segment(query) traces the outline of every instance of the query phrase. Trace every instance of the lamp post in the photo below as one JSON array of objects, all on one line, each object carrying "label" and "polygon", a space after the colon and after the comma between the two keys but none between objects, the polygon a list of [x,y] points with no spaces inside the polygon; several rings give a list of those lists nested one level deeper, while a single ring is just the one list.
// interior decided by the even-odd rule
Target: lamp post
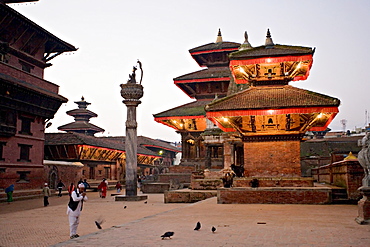
[{"label": "lamp post", "polygon": [[129,75],[129,79],[126,84],[121,84],[121,95],[124,99],[123,102],[127,107],[126,134],[125,146],[126,158],[126,175],[125,179],[126,183],[126,195],[122,196],[120,195],[116,196],[116,201],[123,200],[143,200],[147,198],[147,196],[137,196],[137,133],[136,110],[137,106],[141,103],[140,99],[143,95],[143,87],[141,83],[143,75],[142,65],[140,61],[138,61],[139,68],[141,71],[141,78],[139,83],[136,82],[136,74],[137,66],[133,67],[133,71],[131,75]]}]

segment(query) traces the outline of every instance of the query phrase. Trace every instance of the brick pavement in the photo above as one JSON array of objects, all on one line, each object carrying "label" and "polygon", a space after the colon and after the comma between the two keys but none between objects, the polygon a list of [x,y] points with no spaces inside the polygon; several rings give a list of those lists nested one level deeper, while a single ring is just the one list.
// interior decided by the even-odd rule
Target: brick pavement
[{"label": "brick pavement", "polygon": [[[359,225],[353,220],[357,215],[357,205],[288,205],[254,204],[245,205],[237,204],[217,204],[216,197],[192,204],[163,204],[163,194],[149,194],[148,203],[141,202],[115,202],[112,198],[100,199],[96,193],[89,192],[89,200],[85,205],[79,228],[80,238],[69,240],[68,220],[66,214],[67,197],[58,198],[54,197],[50,198],[51,205],[47,207],[42,207],[42,199],[31,200],[9,204],[0,203],[0,235],[0,246],[48,246],[52,245],[57,247],[76,246],[222,246],[362,246],[370,246],[370,225]],[[104,218],[103,230],[98,230],[93,221],[100,217]],[[174,236],[170,239],[161,240],[160,235],[167,231],[175,231]],[[197,221],[203,223],[200,231],[193,230]],[[211,232],[212,225],[217,228],[216,234]]]}]

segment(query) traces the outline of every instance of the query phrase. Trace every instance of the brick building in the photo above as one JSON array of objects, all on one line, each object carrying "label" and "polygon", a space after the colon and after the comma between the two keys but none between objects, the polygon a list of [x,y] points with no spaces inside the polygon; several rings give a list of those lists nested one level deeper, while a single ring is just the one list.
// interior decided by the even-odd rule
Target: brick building
[{"label": "brick building", "polygon": [[76,51],[76,48],[60,39],[8,6],[7,3],[26,2],[31,1],[1,0],[0,5],[0,121],[0,188],[5,188],[11,184],[15,185],[16,190],[40,188],[45,180],[43,163],[44,155],[44,131],[49,120],[53,118],[62,103],[68,102],[66,98],[58,94],[59,86],[43,79],[44,75],[44,69],[53,65],[49,62],[57,56],[65,52]]}]

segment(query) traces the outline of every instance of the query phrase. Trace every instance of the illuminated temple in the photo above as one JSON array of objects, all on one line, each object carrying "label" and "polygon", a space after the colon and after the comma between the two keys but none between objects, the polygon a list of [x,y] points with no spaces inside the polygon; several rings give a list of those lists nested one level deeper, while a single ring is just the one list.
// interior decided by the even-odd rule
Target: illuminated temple
[{"label": "illuminated temple", "polygon": [[[189,51],[198,64],[206,69],[178,77],[174,79],[176,85],[192,98],[196,98],[194,102],[154,115],[156,121],[174,128],[182,136],[183,150],[182,165],[197,165],[208,170],[224,169],[235,166],[243,169],[243,175],[234,180],[233,189],[218,188],[219,203],[242,203],[265,202],[266,198],[263,193],[269,193],[273,191],[290,199],[283,199],[276,203],[296,203],[295,199],[304,203],[327,203],[329,193],[313,189],[313,178],[301,178],[300,157],[300,145],[303,137],[307,131],[324,131],[338,112],[340,100],[326,95],[294,87],[288,84],[292,81],[307,80],[312,65],[315,48],[275,44],[268,29],[265,45],[254,47],[249,43],[247,32],[243,44],[222,41],[220,31],[216,42],[195,48]],[[251,179],[258,179],[260,188],[266,188],[258,192],[249,190]],[[250,199],[240,199],[240,193],[249,198],[251,192],[256,200]],[[299,187],[303,190],[299,196],[291,194]],[[238,188],[238,197],[233,196]]]}]

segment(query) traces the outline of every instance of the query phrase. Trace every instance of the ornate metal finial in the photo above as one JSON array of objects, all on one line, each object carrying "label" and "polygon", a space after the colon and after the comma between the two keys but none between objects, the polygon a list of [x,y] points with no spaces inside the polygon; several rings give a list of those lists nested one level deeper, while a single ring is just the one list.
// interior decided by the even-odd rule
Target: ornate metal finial
[{"label": "ornate metal finial", "polygon": [[269,47],[273,47],[274,45],[273,41],[271,37],[271,35],[269,29],[267,31],[265,46]]},{"label": "ornate metal finial", "polygon": [[84,97],[82,95],[81,100],[82,101],[84,101]]},{"label": "ornate metal finial", "polygon": [[249,42],[248,39],[248,35],[246,30],[244,34],[245,39],[243,44],[239,47],[239,50],[244,50],[248,49],[253,48]]},{"label": "ornate metal finial", "polygon": [[141,72],[140,84],[141,86],[143,75],[143,73],[142,64],[139,60],[138,58],[137,62],[139,66],[139,68]]},{"label": "ornate metal finial", "polygon": [[219,27],[218,34],[215,44],[216,43],[218,43],[223,42],[223,41],[220,28]]}]

